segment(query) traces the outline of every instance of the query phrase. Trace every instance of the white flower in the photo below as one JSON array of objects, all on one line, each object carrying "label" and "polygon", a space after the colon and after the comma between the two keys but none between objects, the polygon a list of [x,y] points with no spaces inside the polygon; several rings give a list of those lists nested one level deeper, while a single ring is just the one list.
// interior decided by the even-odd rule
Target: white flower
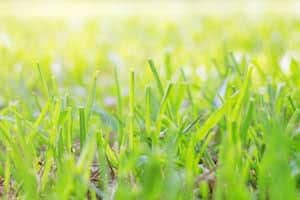
[{"label": "white flower", "polygon": [[59,62],[54,62],[51,66],[51,70],[53,74],[57,77],[60,77],[62,73],[62,64]]},{"label": "white flower", "polygon": [[2,46],[6,48],[12,47],[11,46],[11,40],[8,34],[4,33],[0,33],[0,46]]},{"label": "white flower", "polygon": [[279,62],[280,68],[284,74],[288,75],[292,72],[291,71],[290,67],[292,59],[294,59],[299,60],[300,56],[299,53],[292,51],[287,51],[281,58]]}]

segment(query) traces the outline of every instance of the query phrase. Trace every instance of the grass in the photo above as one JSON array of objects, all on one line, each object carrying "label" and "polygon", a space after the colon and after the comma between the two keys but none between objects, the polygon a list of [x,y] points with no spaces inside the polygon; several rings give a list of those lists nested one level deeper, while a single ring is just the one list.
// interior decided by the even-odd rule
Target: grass
[{"label": "grass", "polygon": [[298,199],[300,194],[300,109],[300,77],[299,36],[300,20],[292,15],[282,16],[274,14],[254,17],[247,15],[231,15],[221,18],[217,16],[202,16],[194,15],[164,19],[132,16],[109,18],[81,18],[74,20],[67,18],[37,18],[1,17],[0,36],[0,148],[0,187],[1,197],[7,199],[201,199]]}]

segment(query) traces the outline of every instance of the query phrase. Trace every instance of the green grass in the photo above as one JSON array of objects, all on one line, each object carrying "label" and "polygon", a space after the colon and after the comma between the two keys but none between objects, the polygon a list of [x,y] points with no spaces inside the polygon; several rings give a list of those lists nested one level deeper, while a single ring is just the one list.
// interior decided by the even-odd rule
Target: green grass
[{"label": "green grass", "polygon": [[5,199],[158,199],[299,199],[300,193],[300,53],[300,20],[292,15],[283,16],[277,15],[248,16],[235,14],[224,17],[199,15],[165,19],[132,17],[86,18],[77,21],[70,18],[29,18],[1,17],[0,34],[0,158],[1,197]]}]

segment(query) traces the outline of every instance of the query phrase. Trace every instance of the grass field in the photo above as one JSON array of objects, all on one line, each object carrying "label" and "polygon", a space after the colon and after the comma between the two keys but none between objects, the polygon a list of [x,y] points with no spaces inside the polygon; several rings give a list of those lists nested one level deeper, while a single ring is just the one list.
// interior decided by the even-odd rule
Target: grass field
[{"label": "grass field", "polygon": [[276,200],[300,199],[300,17],[294,4],[250,5],[242,10],[236,5],[196,4],[104,4],[55,4],[51,5],[35,4],[2,3],[0,18],[0,192],[2,199],[129,199],[148,200],[161,199],[213,199],[222,200],[265,199]]}]

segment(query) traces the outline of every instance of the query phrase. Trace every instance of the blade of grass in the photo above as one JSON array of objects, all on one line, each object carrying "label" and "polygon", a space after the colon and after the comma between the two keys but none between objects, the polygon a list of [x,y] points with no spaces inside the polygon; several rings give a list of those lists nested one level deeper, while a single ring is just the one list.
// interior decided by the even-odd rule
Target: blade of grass
[{"label": "blade of grass", "polygon": [[157,86],[158,89],[161,96],[163,96],[164,92],[162,83],[159,76],[156,68],[154,63],[152,59],[149,59],[148,62],[149,65],[152,73],[155,79]]},{"label": "blade of grass", "polygon": [[86,126],[85,113],[85,109],[84,107],[80,107],[79,110],[79,115],[80,131],[80,148],[82,149],[84,145],[87,133],[86,132]]}]

